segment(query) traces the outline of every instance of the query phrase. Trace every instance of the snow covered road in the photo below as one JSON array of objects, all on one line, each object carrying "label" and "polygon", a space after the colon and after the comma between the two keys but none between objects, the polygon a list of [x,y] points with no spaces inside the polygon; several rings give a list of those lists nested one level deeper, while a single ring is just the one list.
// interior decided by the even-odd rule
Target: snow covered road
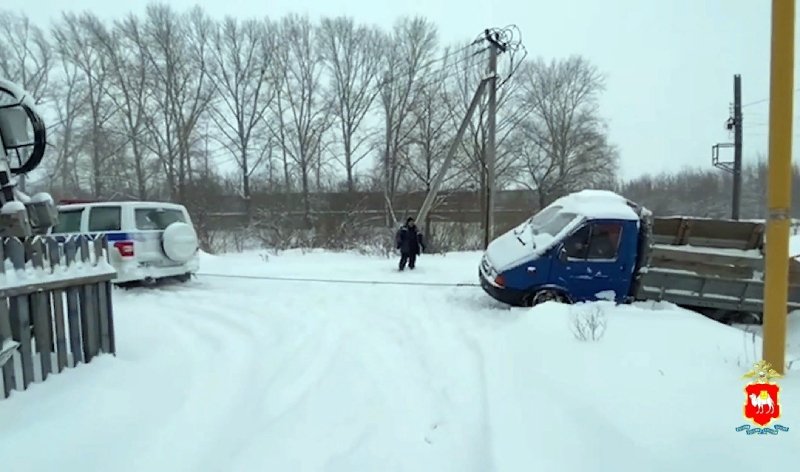
[{"label": "snow covered road", "polygon": [[[336,284],[207,277],[183,285],[115,292],[118,357],[103,357],[0,402],[0,468],[17,472],[53,470],[142,471],[408,471],[629,470],[725,469],[761,465],[788,467],[800,458],[796,445],[800,427],[800,371],[782,381],[783,423],[792,430],[779,436],[748,437],[733,430],[742,423],[742,374],[750,361],[740,332],[679,310],[605,306],[611,318],[607,335],[600,343],[577,343],[569,331],[567,307],[545,306],[532,310],[507,310],[489,300],[478,288]],[[396,273],[394,260],[342,254],[289,255],[264,259],[253,253],[203,259],[203,273],[398,281],[475,282],[478,253],[421,257],[419,271]]]}]

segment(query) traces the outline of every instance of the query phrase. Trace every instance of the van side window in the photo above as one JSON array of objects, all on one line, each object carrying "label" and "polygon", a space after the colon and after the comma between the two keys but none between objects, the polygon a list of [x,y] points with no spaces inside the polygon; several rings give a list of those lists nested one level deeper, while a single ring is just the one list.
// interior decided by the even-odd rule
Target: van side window
[{"label": "van side window", "polygon": [[173,209],[153,208],[137,208],[135,211],[135,216],[136,228],[140,230],[165,230],[171,224],[175,222],[186,222],[182,211]]},{"label": "van side window", "polygon": [[592,227],[587,259],[592,260],[615,260],[617,257],[622,229],[622,225],[618,223],[593,223]]},{"label": "van side window", "polygon": [[566,239],[565,244],[566,254],[569,259],[586,259],[589,247],[590,226],[584,225],[569,237]]},{"label": "van side window", "polygon": [[110,206],[108,207],[94,207],[90,208],[88,228],[89,232],[116,231],[121,231],[121,208],[118,206]]},{"label": "van side window", "polygon": [[56,234],[63,233],[81,233],[81,220],[83,208],[79,209],[65,210],[60,211],[58,215],[58,222],[53,229],[52,232]]}]

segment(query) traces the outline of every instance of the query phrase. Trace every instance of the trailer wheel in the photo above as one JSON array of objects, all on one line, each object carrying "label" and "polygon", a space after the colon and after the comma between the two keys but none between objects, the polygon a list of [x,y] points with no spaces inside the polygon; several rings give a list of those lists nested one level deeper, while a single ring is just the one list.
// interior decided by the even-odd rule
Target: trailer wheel
[{"label": "trailer wheel", "polygon": [[525,306],[532,307],[546,302],[553,301],[559,303],[569,303],[568,298],[559,291],[552,289],[543,289],[532,293],[525,298]]}]

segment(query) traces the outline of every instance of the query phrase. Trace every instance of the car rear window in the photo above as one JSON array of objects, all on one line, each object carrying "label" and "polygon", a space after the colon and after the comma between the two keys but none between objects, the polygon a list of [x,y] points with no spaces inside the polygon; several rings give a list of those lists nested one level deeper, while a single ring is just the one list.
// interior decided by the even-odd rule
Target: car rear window
[{"label": "car rear window", "polygon": [[121,208],[118,206],[109,206],[107,207],[94,207],[90,208],[89,219],[89,232],[116,231],[121,231]]},{"label": "car rear window", "polygon": [[182,211],[175,209],[151,208],[146,209],[135,209],[135,218],[136,228],[140,230],[164,230],[171,224],[175,222],[186,222]]},{"label": "car rear window", "polygon": [[52,231],[54,233],[78,233],[82,230],[80,229],[81,221],[81,217],[83,210],[81,207],[81,209],[61,210],[58,216],[58,222],[54,227]]}]

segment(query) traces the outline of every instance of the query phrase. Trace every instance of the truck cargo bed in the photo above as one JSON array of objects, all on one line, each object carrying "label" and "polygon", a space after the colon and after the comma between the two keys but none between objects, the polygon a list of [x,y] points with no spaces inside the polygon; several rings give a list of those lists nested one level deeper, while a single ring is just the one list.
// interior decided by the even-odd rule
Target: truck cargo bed
[{"label": "truck cargo bed", "polygon": [[[747,319],[748,313],[757,322],[761,321],[763,309],[764,235],[765,225],[761,223],[679,217],[675,218],[654,218],[647,229],[648,249],[645,263],[639,268],[633,299],[666,301],[701,311],[717,319],[730,321]],[[790,282],[786,312],[800,308],[800,263],[791,258],[789,276]]]}]

